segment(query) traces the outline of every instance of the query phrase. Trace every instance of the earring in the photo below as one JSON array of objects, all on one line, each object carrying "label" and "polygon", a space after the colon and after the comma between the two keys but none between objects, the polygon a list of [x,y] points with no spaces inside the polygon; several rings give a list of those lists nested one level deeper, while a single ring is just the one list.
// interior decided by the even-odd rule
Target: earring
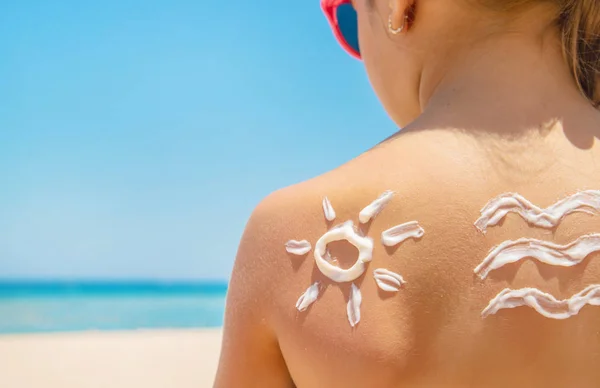
[{"label": "earring", "polygon": [[388,21],[388,26],[389,32],[395,35],[399,34],[400,33],[404,30],[408,19],[408,15],[405,15],[404,18],[403,24],[398,28],[393,28],[392,23],[392,16],[390,13]]}]

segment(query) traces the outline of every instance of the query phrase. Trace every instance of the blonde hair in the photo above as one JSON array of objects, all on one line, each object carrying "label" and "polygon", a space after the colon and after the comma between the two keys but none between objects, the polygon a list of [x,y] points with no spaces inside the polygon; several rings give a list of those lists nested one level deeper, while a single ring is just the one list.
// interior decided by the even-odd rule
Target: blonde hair
[{"label": "blonde hair", "polygon": [[563,39],[563,48],[573,74],[581,91],[589,98],[597,108],[600,103],[600,19],[600,2],[596,0],[562,0],[567,4],[563,5],[560,19]]},{"label": "blonde hair", "polygon": [[560,11],[557,17],[557,22],[561,31],[564,56],[570,67],[573,76],[582,94],[590,100],[595,107],[600,107],[600,0],[478,0],[485,5],[504,10],[512,10],[538,2],[555,3]]}]

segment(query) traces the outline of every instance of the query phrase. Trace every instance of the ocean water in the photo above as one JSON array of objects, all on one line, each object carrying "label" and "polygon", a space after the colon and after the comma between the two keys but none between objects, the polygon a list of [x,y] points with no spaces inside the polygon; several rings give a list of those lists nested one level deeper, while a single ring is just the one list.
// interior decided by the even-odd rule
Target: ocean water
[{"label": "ocean water", "polygon": [[222,325],[227,287],[226,283],[171,283],[129,282],[0,282],[0,333],[60,332],[94,330],[119,330],[169,328],[199,328],[218,327]]}]

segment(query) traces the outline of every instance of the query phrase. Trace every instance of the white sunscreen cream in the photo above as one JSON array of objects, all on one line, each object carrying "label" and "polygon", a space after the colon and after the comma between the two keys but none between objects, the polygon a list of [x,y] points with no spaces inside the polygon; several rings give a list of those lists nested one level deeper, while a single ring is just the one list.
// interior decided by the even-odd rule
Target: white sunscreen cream
[{"label": "white sunscreen cream", "polygon": [[[372,238],[359,234],[352,221],[348,221],[332,228],[319,238],[314,247],[314,257],[316,265],[322,274],[337,283],[352,282],[364,274],[367,263],[372,260],[374,243]],[[394,246],[409,238],[419,238],[425,233],[415,220],[389,229],[382,233],[382,243],[387,246]],[[337,259],[331,258],[326,246],[330,243],[343,240],[347,241],[358,249],[358,256],[354,264],[349,269],[344,269],[336,265]],[[374,278],[379,288],[388,292],[397,292],[404,283],[404,279],[398,274],[383,268],[374,270]],[[358,324],[361,318],[361,311],[362,295],[355,283],[351,283],[349,299],[347,303],[347,315],[349,323],[353,327]],[[386,191],[359,213],[359,223],[367,223],[377,216],[394,195],[393,191]],[[296,309],[304,311],[319,298],[320,286],[319,282],[315,282],[301,295],[296,304]],[[310,243],[305,240],[299,241],[291,240],[286,243],[286,250],[290,253],[301,256],[309,252],[312,248]],[[327,222],[335,220],[336,214],[328,198],[326,196],[322,202],[323,211]]]},{"label": "white sunscreen cream", "polygon": [[322,204],[324,213],[324,215],[327,221],[331,222],[331,221],[335,220],[336,216],[335,210],[333,208],[328,198],[324,197]]},{"label": "white sunscreen cream", "polygon": [[417,221],[412,221],[399,225],[395,226],[387,230],[382,233],[382,244],[388,247],[392,247],[397,245],[401,243],[407,239],[412,238],[416,239],[421,238],[424,234],[424,229],[420,227]]},{"label": "white sunscreen cream", "polygon": [[530,224],[540,227],[547,228],[552,228],[558,225],[563,217],[569,214],[579,212],[590,214],[596,214],[600,212],[600,190],[590,190],[579,192],[561,200],[550,206],[544,209],[533,204],[522,196],[516,193],[505,193],[489,201],[481,210],[481,216],[474,224],[481,232],[485,233],[488,227],[497,225],[510,211],[519,215]]},{"label": "white sunscreen cream", "polygon": [[527,306],[532,308],[545,317],[553,319],[566,319],[578,314],[585,305],[600,306],[600,285],[590,285],[579,293],[566,300],[557,300],[554,296],[543,292],[535,288],[525,288],[516,290],[506,289],[499,293],[482,312],[482,317],[486,317],[490,315],[495,314],[500,310],[514,308],[522,306]]},{"label": "white sunscreen cream", "polygon": [[319,282],[316,282],[308,288],[303,295],[301,295],[296,304],[296,308],[300,311],[305,311],[312,303],[316,301],[319,295],[320,290],[319,289]]},{"label": "white sunscreen cream", "polygon": [[546,241],[528,238],[524,238],[513,241],[506,241],[491,250],[487,257],[474,269],[474,273],[478,275],[481,279],[485,279],[490,272],[507,264],[516,262],[526,258],[532,258],[540,262],[551,265],[565,267],[570,267],[581,263],[586,257],[592,253],[600,251],[600,234],[592,234],[579,237],[577,240],[565,245],[561,245]]},{"label": "white sunscreen cream", "polygon": [[[324,234],[317,242],[315,246],[314,255],[315,261],[320,271],[327,277],[336,282],[349,282],[353,281],[363,274],[365,270],[365,263],[372,261],[373,245],[373,241],[371,238],[358,235],[354,229],[354,225],[352,221],[347,221],[345,223],[333,228]],[[327,245],[331,242],[345,240],[356,247],[359,252],[358,258],[352,267],[344,269],[331,264],[325,257],[327,254]]]},{"label": "white sunscreen cream", "polygon": [[384,291],[389,292],[398,292],[401,286],[406,283],[402,277],[402,276],[398,274],[383,268],[379,268],[374,270],[374,277],[379,288]]},{"label": "white sunscreen cream", "polygon": [[350,293],[349,300],[347,304],[347,314],[349,322],[352,327],[355,327],[361,319],[361,315],[360,308],[362,301],[362,296],[360,291],[353,282],[352,282]]},{"label": "white sunscreen cream", "polygon": [[359,222],[363,224],[367,223],[371,220],[387,205],[394,195],[393,191],[388,190],[383,193],[374,201],[362,210],[359,214]]},{"label": "white sunscreen cream", "polygon": [[286,243],[285,247],[287,252],[296,255],[302,256],[306,254],[312,249],[311,245],[308,241],[304,240],[301,241],[291,240]]}]

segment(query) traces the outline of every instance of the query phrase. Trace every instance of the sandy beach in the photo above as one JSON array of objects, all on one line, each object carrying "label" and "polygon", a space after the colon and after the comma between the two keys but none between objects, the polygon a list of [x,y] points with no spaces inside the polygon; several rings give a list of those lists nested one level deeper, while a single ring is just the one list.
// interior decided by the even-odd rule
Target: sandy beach
[{"label": "sandy beach", "polygon": [[213,330],[173,330],[114,332],[92,332],[49,334],[0,335],[0,388],[138,388],[186,388],[211,387],[218,362],[221,337],[221,329]]}]

